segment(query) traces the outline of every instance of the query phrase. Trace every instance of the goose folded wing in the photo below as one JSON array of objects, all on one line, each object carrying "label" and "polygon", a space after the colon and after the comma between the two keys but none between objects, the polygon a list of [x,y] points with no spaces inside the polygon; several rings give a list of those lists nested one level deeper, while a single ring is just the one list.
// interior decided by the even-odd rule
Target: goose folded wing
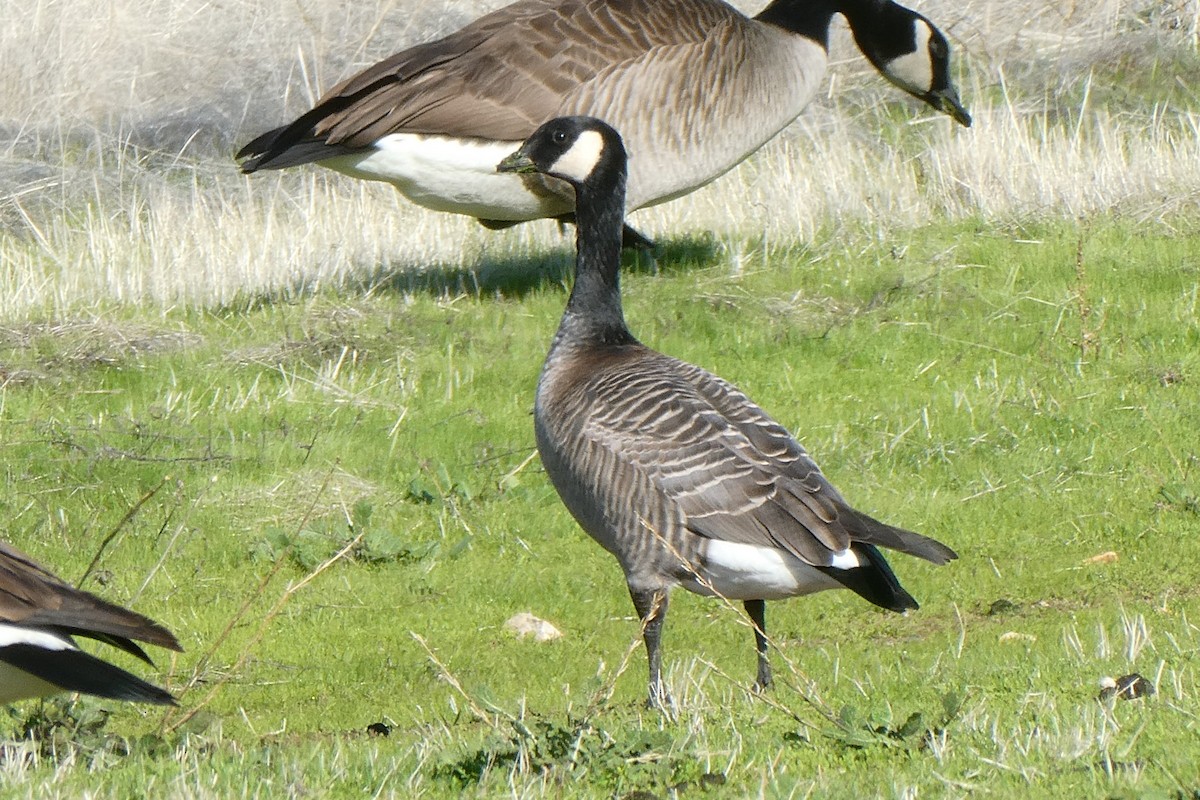
[{"label": "goose folded wing", "polygon": [[754,426],[749,431],[713,406],[692,384],[671,370],[645,370],[640,376],[627,380],[621,391],[609,395],[623,398],[591,413],[583,434],[602,448],[616,454],[627,467],[644,473],[659,492],[662,501],[672,506],[690,530],[705,537],[767,547],[779,547],[814,565],[827,565],[852,542],[840,519],[838,498],[799,445],[779,438],[780,427]]},{"label": "goose folded wing", "polygon": [[61,593],[66,584],[7,543],[0,541],[0,622],[22,623],[32,614],[41,609],[55,609],[61,606]]},{"label": "goose folded wing", "polygon": [[635,469],[644,473],[692,532],[713,539],[783,549],[813,565],[826,566],[856,541],[883,546],[940,563],[954,557],[953,551],[927,537],[887,525],[849,507],[797,441],[732,385],[698,368],[668,359],[656,369],[648,369],[625,386],[624,401],[590,417],[586,434]]},{"label": "goose folded wing", "polygon": [[821,472],[816,464],[795,438],[738,389],[722,379],[698,367],[680,362],[680,369],[697,393],[750,442],[755,457],[767,460],[778,475],[775,486],[780,495],[775,500],[793,515],[804,516],[806,508],[818,518],[806,524],[810,530],[831,529],[837,532],[838,539],[821,540],[831,547],[848,540],[840,538],[844,532],[850,542],[860,542],[908,554],[941,565],[958,556],[952,549],[935,540],[912,531],[885,524],[851,507]]},{"label": "goose folded wing", "polygon": [[[388,133],[409,132],[520,142],[544,121],[561,113],[591,80],[629,68],[639,70],[658,51],[695,42],[698,49],[716,24],[733,24],[738,15],[722,2],[689,3],[689,14],[675,14],[673,0],[528,0],[503,7],[443,39],[407,49],[334,86],[302,120],[327,144],[366,148]],[[677,65],[689,62],[687,49],[670,58]],[[608,103],[619,104],[619,98],[607,98]]]},{"label": "goose folded wing", "polygon": [[138,640],[178,651],[182,649],[174,635],[153,620],[69,585],[6,543],[0,541],[0,621],[31,627],[53,628],[65,634],[86,636],[119,648],[148,662],[149,658],[133,640]]}]

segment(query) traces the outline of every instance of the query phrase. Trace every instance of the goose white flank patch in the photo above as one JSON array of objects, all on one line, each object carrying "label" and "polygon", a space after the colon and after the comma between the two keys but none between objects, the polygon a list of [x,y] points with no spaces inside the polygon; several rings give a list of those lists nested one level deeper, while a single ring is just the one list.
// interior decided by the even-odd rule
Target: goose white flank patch
[{"label": "goose white flank patch", "polygon": [[397,133],[382,137],[372,149],[332,158],[325,165],[358,178],[391,182],[414,202],[433,210],[467,214],[481,219],[517,221],[553,215],[558,204],[554,196],[542,196],[525,190],[522,184],[495,172],[495,164],[518,146],[520,142],[492,142],[465,140],[447,137]]},{"label": "goose white flank patch", "polygon": [[[950,77],[950,49],[944,35],[924,16],[889,0],[774,0],[755,17],[748,17],[721,0],[522,0],[479,18],[450,36],[406,49],[337,84],[294,121],[256,137],[236,154],[245,173],[314,163],[361,178],[390,182],[412,201],[432,209],[469,215],[493,229],[540,217],[571,220],[575,197],[568,184],[542,173],[496,175],[491,155],[497,148],[509,153],[544,121],[564,115],[589,115],[603,119],[621,131],[630,157],[624,210],[631,211],[689,194],[733,168],[794,120],[817,94],[827,68],[830,23],[835,13],[845,16],[861,53],[888,81],[964,125],[971,124]],[[646,238],[625,225],[624,245],[649,246]]]},{"label": "goose white flank patch", "polygon": [[[684,581],[683,585],[688,589],[699,594],[709,595],[716,594],[731,600],[777,600],[840,587],[838,582],[813,566],[781,549],[712,539],[708,543],[704,572],[691,580]],[[830,565],[833,569],[848,570],[864,566],[857,556],[850,548],[832,555]]]},{"label": "goose white flank patch", "polygon": [[642,626],[649,663],[649,699],[654,706],[662,703],[660,638],[672,586],[741,600],[755,627],[758,687],[766,688],[772,680],[767,654],[765,602],[829,589],[846,587],[875,605],[898,612],[917,608],[917,602],[900,584],[879,548],[908,554],[939,565],[957,557],[953,550],[931,538],[880,522],[848,505],[796,439],[735,387],[707,371],[647,348],[630,333],[622,312],[619,276],[627,156],[618,133],[595,118],[569,117],[548,121],[497,169],[518,174],[545,173],[569,183],[576,191],[577,259],[575,283],[539,379],[534,414],[538,452],[555,489],[580,526],[619,561]]},{"label": "goose white flank patch", "polygon": [[169,692],[84,651],[75,644],[74,637],[87,637],[114,646],[148,663],[153,663],[135,640],[178,651],[182,649],[173,634],[151,619],[72,587],[5,542],[0,542],[0,704],[63,692],[81,692],[107,698],[137,702],[174,705],[175,701]]}]

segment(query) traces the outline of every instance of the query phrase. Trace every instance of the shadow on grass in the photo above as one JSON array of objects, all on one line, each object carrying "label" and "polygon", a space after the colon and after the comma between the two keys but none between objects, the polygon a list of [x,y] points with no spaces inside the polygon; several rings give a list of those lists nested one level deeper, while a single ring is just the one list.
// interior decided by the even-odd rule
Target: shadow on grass
[{"label": "shadow on grass", "polygon": [[[364,271],[361,276],[347,283],[346,290],[372,294],[385,293],[413,294],[422,293],[435,297],[460,296],[518,299],[553,286],[568,287],[572,279],[575,257],[574,246],[565,245],[546,252],[516,256],[484,257],[476,267],[466,268],[440,265],[392,268],[388,264]],[[667,274],[688,272],[714,265],[720,259],[720,249],[713,237],[707,235],[676,238],[659,242],[651,253],[624,251],[621,264],[627,274]]]},{"label": "shadow on grass", "polygon": [[[553,287],[566,291],[570,284],[574,268],[575,252],[572,243],[548,251],[514,256],[483,256],[476,267],[466,268],[442,264],[416,265],[381,264],[364,266],[356,275],[343,281],[335,291],[345,295],[425,294],[437,299],[459,297],[517,299]],[[661,241],[654,246],[653,257],[643,253],[623,252],[623,268],[627,274],[669,274],[690,272],[714,265],[721,259],[721,246],[710,233]],[[324,290],[305,280],[298,280],[290,285],[263,292],[242,295],[214,309],[215,313],[243,313],[312,296]]]}]

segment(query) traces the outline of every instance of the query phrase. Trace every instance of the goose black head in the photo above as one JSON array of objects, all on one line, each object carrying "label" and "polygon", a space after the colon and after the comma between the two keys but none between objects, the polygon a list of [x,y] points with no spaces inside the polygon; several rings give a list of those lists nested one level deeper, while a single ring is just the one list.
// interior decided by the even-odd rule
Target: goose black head
[{"label": "goose black head", "polygon": [[890,82],[967,127],[971,126],[971,117],[961,103],[950,76],[950,46],[945,36],[925,17],[900,5],[888,2],[883,4],[876,16],[868,22],[853,27],[855,39],[863,53]]},{"label": "goose black head", "polygon": [[498,172],[529,173],[537,172],[564,180],[578,188],[625,177],[626,153],[619,134],[609,125],[598,119],[590,117],[561,117],[546,122],[530,135],[516,152],[505,158],[497,167]]}]

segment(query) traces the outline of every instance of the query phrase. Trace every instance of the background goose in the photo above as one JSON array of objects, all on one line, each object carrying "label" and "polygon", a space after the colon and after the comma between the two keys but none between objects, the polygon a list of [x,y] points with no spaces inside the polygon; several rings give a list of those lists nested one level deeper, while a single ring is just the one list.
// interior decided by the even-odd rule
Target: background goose
[{"label": "background goose", "polygon": [[957,556],[949,547],[924,536],[885,524],[851,508],[819,470],[800,443],[734,386],[702,369],[651,350],[635,340],[624,322],[618,282],[626,155],[616,131],[598,120],[579,117],[549,121],[497,168],[507,172],[550,174],[572,184],[577,194],[578,256],[575,284],[537,385],[535,427],[539,455],[556,490],[580,526],[619,560],[642,625],[649,660],[651,704],[662,700],[659,641],[671,586],[741,600],[756,627],[757,685],[765,688],[772,680],[766,653],[764,602],[844,586],[879,606],[898,612],[917,608],[877,548],[882,546],[942,565]]},{"label": "background goose", "polygon": [[[446,38],[405,50],[336,85],[310,110],[290,124],[261,134],[237,153],[245,173],[313,162],[356,177],[392,183],[412,201],[431,209],[471,215],[492,228],[537,218],[568,218],[575,200],[567,185],[539,176],[496,175],[494,164],[548,119],[568,115],[598,116],[621,130],[630,156],[626,211],[671,200],[700,188],[737,165],[797,117],[817,92],[826,70],[829,28],[833,14],[843,13],[863,54],[889,81],[967,126],[971,123],[950,80],[948,41],[926,18],[889,0],[776,0],[751,19],[721,0],[523,0],[484,16]],[[627,226],[625,244],[649,244]]]},{"label": "background goose", "polygon": [[176,701],[168,692],[81,650],[74,644],[72,636],[84,636],[111,644],[151,664],[149,657],[133,639],[179,651],[183,650],[171,632],[146,617],[110,603],[67,584],[6,543],[0,541],[0,704],[67,691],[86,693],[119,700],[174,705]]}]

